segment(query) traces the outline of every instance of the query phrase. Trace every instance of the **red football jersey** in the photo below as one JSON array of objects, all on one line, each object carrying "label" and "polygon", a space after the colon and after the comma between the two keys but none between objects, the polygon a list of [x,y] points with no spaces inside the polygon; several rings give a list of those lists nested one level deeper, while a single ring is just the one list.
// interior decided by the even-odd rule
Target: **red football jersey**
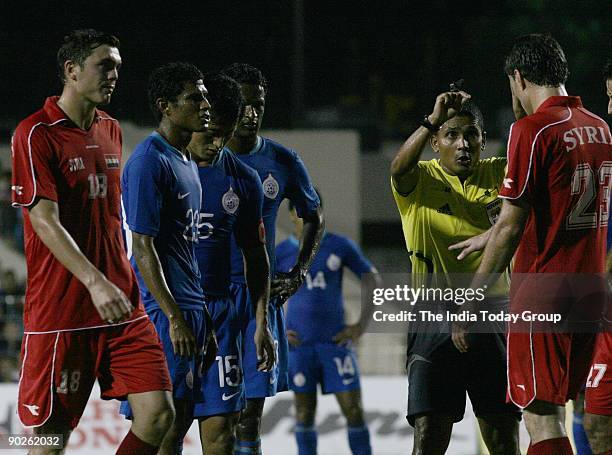
[{"label": "red football jersey", "polygon": [[13,169],[12,182],[13,206],[24,206],[25,252],[28,272],[26,298],[24,310],[24,324],[26,333],[77,329],[107,325],[99,316],[84,285],[61,264],[43,243],[31,226],[28,209],[39,197],[57,202],[61,223],[75,241],[82,252],[105,276],[126,294],[136,309],[130,319],[144,315],[136,279],[125,252],[120,219],[120,171],[122,138],[119,123],[102,111],[96,110],[94,122],[87,131],[77,128],[57,105],[58,96],[47,99],[42,109],[22,121],[17,127],[12,140],[12,153]]},{"label": "red football jersey", "polygon": [[521,198],[530,204],[531,210],[521,241],[515,256],[514,273],[548,272],[597,273],[604,271],[612,169],[612,139],[609,128],[604,121],[584,108],[579,97],[554,96],[547,99],[533,114],[521,119],[512,125],[508,145],[508,168],[499,197],[510,199]]}]

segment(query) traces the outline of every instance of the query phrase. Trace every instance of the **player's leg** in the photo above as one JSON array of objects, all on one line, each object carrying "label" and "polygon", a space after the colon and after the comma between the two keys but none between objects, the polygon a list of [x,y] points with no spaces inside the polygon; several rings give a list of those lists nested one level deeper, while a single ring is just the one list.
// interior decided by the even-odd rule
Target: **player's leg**
[{"label": "player's leg", "polygon": [[601,454],[608,455],[612,454],[612,415],[599,415],[588,413],[585,413],[584,422],[585,427],[593,453],[597,455]]},{"label": "player's leg", "polygon": [[193,421],[193,409],[194,405],[192,400],[182,399],[175,397],[173,401],[175,412],[175,416],[162,441],[159,451],[159,455],[174,455],[182,453],[183,440]]},{"label": "player's leg", "polygon": [[531,455],[553,453],[561,455],[572,454],[572,448],[565,429],[565,407],[552,403],[540,400],[534,400],[523,412],[526,427],[530,437],[530,445],[528,453]]},{"label": "player's leg", "polygon": [[340,346],[334,343],[315,343],[316,362],[321,365],[322,375],[321,381],[323,393],[334,393],[347,422],[349,447],[354,455],[365,455],[371,453],[370,437],[368,428],[365,423],[361,396],[360,379],[356,356],[349,344]]},{"label": "player's leg", "polygon": [[294,396],[296,411],[296,417],[295,436],[299,455],[315,455],[317,452],[317,435],[315,427],[315,419],[317,400],[316,391],[312,393],[302,393],[296,392]]},{"label": "player's leg", "polygon": [[261,454],[261,443],[260,439],[261,423],[265,399],[263,398],[247,398],[245,408],[241,411],[238,424],[236,428],[236,448],[235,453],[243,455],[248,454]]},{"label": "player's leg", "polygon": [[490,453],[502,455],[516,455],[520,454],[519,438],[518,433],[519,422],[515,416],[500,414],[492,414],[488,415],[482,415],[478,417],[478,422],[482,437]]},{"label": "player's leg", "polygon": [[133,414],[130,432],[132,435],[123,440],[126,447],[122,448],[127,452],[130,450],[143,449],[138,446],[138,441],[134,440],[134,437],[145,443],[151,446],[156,450],[161,444],[166,434],[171,427],[175,417],[175,410],[173,405],[171,392],[159,390],[155,391],[129,394],[128,399]]},{"label": "player's leg", "polygon": [[582,390],[576,400],[573,400],[572,430],[572,432],[575,448],[576,446],[577,455],[592,455],[592,452],[584,426],[584,390]]},{"label": "player's leg", "polygon": [[28,453],[31,455],[60,455],[65,453],[65,447],[67,446],[69,438],[72,432],[71,426],[63,419],[58,419],[53,416],[43,425],[33,429],[34,434],[42,436],[47,435],[61,435],[63,448],[45,448],[39,447],[30,449]]},{"label": "player's leg", "polygon": [[235,442],[235,433],[240,411],[244,406],[244,387],[241,357],[241,333],[240,326],[234,303],[228,298],[207,298],[206,303],[214,325],[218,343],[218,350],[215,363],[203,374],[201,381],[204,401],[195,405],[194,415],[199,421],[200,437],[203,453],[210,454],[233,454]]}]

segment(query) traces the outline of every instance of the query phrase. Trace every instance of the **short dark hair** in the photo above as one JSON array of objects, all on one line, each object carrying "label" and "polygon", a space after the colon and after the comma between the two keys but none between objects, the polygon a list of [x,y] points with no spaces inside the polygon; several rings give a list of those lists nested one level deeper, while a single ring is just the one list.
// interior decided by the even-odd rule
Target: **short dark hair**
[{"label": "short dark hair", "polygon": [[612,79],[612,58],[610,59],[608,59],[604,67],[603,72],[604,80],[606,81],[610,79]]},{"label": "short dark hair", "polygon": [[565,84],[569,74],[568,64],[563,50],[557,41],[550,34],[529,34],[518,37],[506,59],[504,69],[507,75],[512,76],[516,68],[521,73],[522,77],[530,82],[539,86],[556,87]]},{"label": "short dark hair", "polygon": [[[319,199],[319,206],[322,210],[323,206],[323,200],[320,191],[317,187],[314,187],[314,189]],[[288,209],[289,211],[293,211],[295,208],[295,204],[289,198],[288,203]]]},{"label": "short dark hair", "polygon": [[466,101],[459,112],[458,111],[457,116],[468,116],[472,117],[476,124],[482,132],[485,131],[484,126],[484,117],[480,109],[477,104],[471,100]]},{"label": "short dark hair", "polygon": [[208,91],[207,99],[211,105],[212,115],[225,124],[235,124],[241,118],[244,103],[239,84],[233,79],[220,72],[207,73],[204,77],[204,83]]},{"label": "short dark hair", "polygon": [[65,83],[64,67],[64,63],[69,60],[73,61],[82,67],[88,56],[98,47],[105,44],[114,47],[119,48],[120,44],[119,40],[116,36],[92,29],[79,29],[74,30],[64,37],[63,42],[57,53],[58,74],[61,81]]},{"label": "short dark hair", "polygon": [[157,107],[156,100],[162,98],[174,103],[178,96],[184,89],[185,83],[194,82],[203,79],[203,74],[196,66],[190,63],[182,62],[172,62],[164,65],[155,69],[150,75],[148,85],[148,96],[149,104],[156,121],[160,122],[162,115]]},{"label": "short dark hair", "polygon": [[268,94],[268,88],[267,81],[260,70],[246,63],[233,63],[222,70],[223,73],[236,81],[240,84],[261,85],[265,93]]}]

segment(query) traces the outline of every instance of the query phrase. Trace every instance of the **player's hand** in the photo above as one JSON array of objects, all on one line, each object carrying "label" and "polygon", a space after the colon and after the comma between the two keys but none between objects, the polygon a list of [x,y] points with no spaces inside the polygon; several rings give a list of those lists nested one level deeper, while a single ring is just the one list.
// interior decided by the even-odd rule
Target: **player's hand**
[{"label": "player's hand", "polygon": [[191,329],[187,325],[181,313],[177,313],[173,318],[169,320],[169,333],[174,352],[176,355],[186,357],[194,356],[197,350],[195,337]]},{"label": "player's hand", "polygon": [[203,363],[203,371],[207,371],[211,367],[215,360],[218,352],[218,341],[216,335],[216,333],[212,325],[207,326],[207,332],[205,342],[203,349],[204,358]]},{"label": "player's hand", "polygon": [[128,319],[134,309],[126,295],[115,285],[103,276],[97,280],[88,288],[94,305],[100,316],[103,320],[110,324],[117,323]]},{"label": "player's hand", "polygon": [[301,345],[301,341],[297,332],[293,330],[286,330],[287,339],[289,344],[294,347],[297,347]]},{"label": "player's hand", "polygon": [[296,292],[302,284],[304,278],[302,276],[299,272],[292,272],[288,273],[282,272],[277,272],[276,277],[271,283],[270,298],[275,297],[277,306],[281,306],[284,302]]},{"label": "player's hand", "polygon": [[457,257],[457,260],[461,260],[463,259],[473,252],[478,251],[484,250],[490,236],[490,230],[487,231],[475,236],[461,242],[456,243],[448,247],[449,250],[462,250]]},{"label": "player's hand", "polygon": [[276,361],[276,356],[274,340],[267,324],[262,324],[264,327],[257,327],[255,331],[254,338],[257,356],[257,370],[267,372],[271,371]]},{"label": "player's hand", "polygon": [[452,332],[451,337],[452,337],[452,341],[455,346],[461,353],[465,353],[469,350],[470,344],[468,337],[469,335],[467,327],[464,323],[454,322],[451,327]]},{"label": "player's hand", "polygon": [[346,344],[347,342],[351,342],[356,343],[363,333],[363,329],[360,324],[356,323],[356,324],[347,325],[343,330],[336,334],[333,338],[334,342],[339,345]]},{"label": "player's hand", "polygon": [[430,122],[435,126],[440,126],[453,117],[460,111],[465,102],[466,102],[472,97],[467,92],[463,91],[449,92],[440,93],[436,99],[433,111],[428,117]]}]

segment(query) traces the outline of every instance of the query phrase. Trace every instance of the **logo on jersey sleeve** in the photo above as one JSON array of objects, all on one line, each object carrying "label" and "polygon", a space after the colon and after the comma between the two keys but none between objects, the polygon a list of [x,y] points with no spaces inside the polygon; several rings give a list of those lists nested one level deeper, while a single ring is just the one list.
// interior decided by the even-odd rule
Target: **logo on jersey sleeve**
[{"label": "logo on jersey sleeve", "polygon": [[225,211],[230,214],[235,214],[239,207],[240,200],[238,196],[234,191],[231,185],[229,189],[222,197],[222,205]]},{"label": "logo on jersey sleeve", "polygon": [[120,163],[118,155],[110,154],[105,154],[105,159],[106,165],[108,169],[119,169],[120,167]]},{"label": "logo on jersey sleeve", "polygon": [[337,255],[333,254],[331,254],[328,258],[326,262],[326,264],[329,270],[334,272],[340,269],[341,265],[341,260]]},{"label": "logo on jersey sleeve", "polygon": [[275,199],[279,192],[280,188],[278,183],[276,179],[275,179],[270,172],[268,176],[263,182],[263,187],[265,196],[270,199]]}]

